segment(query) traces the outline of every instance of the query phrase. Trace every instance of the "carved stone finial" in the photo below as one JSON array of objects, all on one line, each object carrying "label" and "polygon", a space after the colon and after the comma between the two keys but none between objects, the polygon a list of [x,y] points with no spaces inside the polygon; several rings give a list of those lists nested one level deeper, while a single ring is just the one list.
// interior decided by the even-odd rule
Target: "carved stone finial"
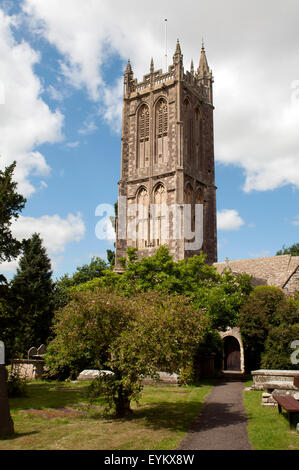
[{"label": "carved stone finial", "polygon": [[127,74],[131,74],[132,73],[132,69],[130,61],[130,59],[128,59],[128,61],[125,73]]},{"label": "carved stone finial", "polygon": [[151,58],[150,71],[150,73],[154,73],[154,63],[153,58]]},{"label": "carved stone finial", "polygon": [[205,51],[204,45],[202,42],[202,47],[200,59],[199,66],[197,72],[200,76],[204,75],[205,74],[209,74],[210,72],[209,68]]},{"label": "carved stone finial", "polygon": [[177,39],[177,41],[175,55],[181,55],[181,49],[179,41],[179,39]]},{"label": "carved stone finial", "polygon": [[177,40],[176,49],[174,54],[173,57],[173,64],[180,67],[182,70],[183,60],[183,56],[181,52],[181,49],[180,44],[178,38]]}]

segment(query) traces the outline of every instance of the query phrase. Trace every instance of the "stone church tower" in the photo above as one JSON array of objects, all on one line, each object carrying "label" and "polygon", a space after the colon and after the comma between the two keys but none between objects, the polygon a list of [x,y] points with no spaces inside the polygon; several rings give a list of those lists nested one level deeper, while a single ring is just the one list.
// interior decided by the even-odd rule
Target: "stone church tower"
[{"label": "stone church tower", "polygon": [[209,68],[203,45],[198,68],[194,71],[193,60],[189,71],[184,72],[183,58],[178,41],[172,63],[166,73],[155,69],[152,58],[149,72],[140,83],[135,79],[129,60],[124,76],[123,116],[122,123],[121,177],[119,183],[119,195],[117,225],[116,258],[116,269],[118,265],[117,259],[126,255],[127,247],[137,247],[139,257],[152,256],[160,245],[167,245],[176,261],[197,254],[202,250],[207,256],[207,262],[212,263],[217,261],[216,204],[216,193],[214,169],[214,160],[212,72]]}]

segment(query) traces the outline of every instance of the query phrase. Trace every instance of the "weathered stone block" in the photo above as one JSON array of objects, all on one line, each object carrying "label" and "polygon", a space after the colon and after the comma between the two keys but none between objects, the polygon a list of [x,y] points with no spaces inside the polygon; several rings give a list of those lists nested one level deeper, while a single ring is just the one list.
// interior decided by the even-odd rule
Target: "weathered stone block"
[{"label": "weathered stone block", "polygon": [[34,380],[41,380],[43,376],[44,368],[44,362],[42,359],[38,360],[30,359],[22,359],[24,360],[18,359],[19,360],[14,359],[11,364],[11,369],[10,373],[18,375],[19,377],[29,381]]},{"label": "weathered stone block", "polygon": [[94,380],[98,377],[102,375],[109,375],[114,373],[112,371],[104,370],[84,370],[78,375],[77,380],[78,381],[90,381]]}]

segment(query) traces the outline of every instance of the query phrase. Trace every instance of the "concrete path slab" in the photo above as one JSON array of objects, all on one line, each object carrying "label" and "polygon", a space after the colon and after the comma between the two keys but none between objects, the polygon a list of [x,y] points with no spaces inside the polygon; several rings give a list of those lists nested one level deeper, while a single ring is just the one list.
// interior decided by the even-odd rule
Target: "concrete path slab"
[{"label": "concrete path slab", "polygon": [[243,402],[243,397],[244,383],[241,381],[232,381],[224,379],[217,384],[212,390],[207,398],[199,416],[194,422],[190,430],[181,443],[178,450],[252,450],[248,437],[247,428],[247,419]]}]

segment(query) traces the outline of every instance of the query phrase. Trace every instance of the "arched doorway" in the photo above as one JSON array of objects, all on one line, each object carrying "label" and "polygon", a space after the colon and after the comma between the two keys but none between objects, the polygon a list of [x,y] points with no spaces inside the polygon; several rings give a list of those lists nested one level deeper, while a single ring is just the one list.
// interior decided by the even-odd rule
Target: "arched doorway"
[{"label": "arched doorway", "polygon": [[227,336],[223,338],[224,344],[224,370],[240,371],[241,369],[241,354],[239,341],[234,337],[232,336]]}]

